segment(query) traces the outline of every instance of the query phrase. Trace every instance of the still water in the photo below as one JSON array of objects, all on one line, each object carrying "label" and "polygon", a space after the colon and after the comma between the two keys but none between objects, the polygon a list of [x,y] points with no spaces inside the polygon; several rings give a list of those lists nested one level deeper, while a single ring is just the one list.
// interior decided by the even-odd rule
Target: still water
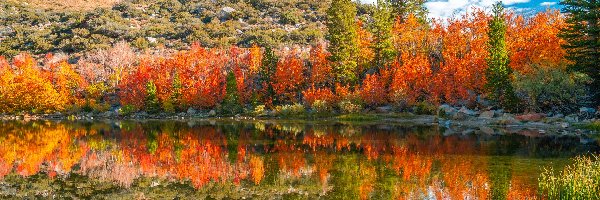
[{"label": "still water", "polygon": [[237,199],[245,198],[258,199],[488,199],[492,198],[529,199],[537,196],[537,179],[544,168],[560,169],[571,162],[569,158],[591,152],[600,152],[598,140],[578,136],[547,136],[535,130],[520,130],[512,131],[471,129],[456,131],[435,126],[411,126],[395,124],[285,121],[255,121],[204,120],[200,121],[142,121],[51,122],[47,121],[19,122],[0,122],[0,199],[64,198],[85,199]]}]

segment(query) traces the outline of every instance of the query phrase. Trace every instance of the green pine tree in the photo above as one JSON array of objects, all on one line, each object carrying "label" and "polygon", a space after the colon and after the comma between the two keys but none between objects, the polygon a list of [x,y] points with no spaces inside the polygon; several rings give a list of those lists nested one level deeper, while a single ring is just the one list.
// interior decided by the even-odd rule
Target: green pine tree
[{"label": "green pine tree", "polygon": [[358,37],[356,23],[356,15],[357,11],[356,6],[351,0],[333,0],[330,7],[327,12],[328,18],[327,24],[328,32],[327,39],[330,41],[328,49],[331,54],[330,61],[332,61],[335,75],[338,82],[346,84],[354,84],[358,81],[357,72],[358,65],[356,59],[359,50],[358,45]]},{"label": "green pine tree", "polygon": [[596,105],[600,105],[600,19],[600,0],[564,0],[560,2],[563,5],[562,12],[567,13],[568,17],[566,21],[568,25],[567,28],[561,31],[560,36],[566,40],[567,44],[563,46],[567,51],[567,58],[573,62],[570,69],[584,73],[591,77],[594,80],[590,86],[592,95],[594,96],[594,101]]},{"label": "green pine tree", "polygon": [[157,95],[157,90],[156,85],[152,82],[154,81],[148,81],[146,85],[146,96],[145,101],[146,111],[149,113],[156,113],[160,112],[160,104]]},{"label": "green pine tree", "polygon": [[173,86],[173,92],[170,98],[170,101],[174,109],[174,111],[177,111],[182,109],[181,100],[182,92],[181,94],[182,87],[182,83],[180,78],[178,74],[176,72],[173,79],[172,88]]},{"label": "green pine tree", "polygon": [[497,2],[493,8],[493,19],[490,20],[488,26],[489,27],[488,34],[489,37],[488,46],[489,57],[486,59],[488,66],[486,73],[487,82],[486,87],[489,93],[489,97],[505,109],[511,111],[517,111],[517,98],[514,92],[511,81],[512,74],[512,70],[509,65],[509,58],[505,40],[506,31],[506,27],[504,19],[504,8],[501,2]]},{"label": "green pine tree", "polygon": [[226,94],[222,104],[222,114],[233,115],[241,113],[242,113],[243,109],[239,102],[239,98],[237,92],[237,84],[235,76],[233,72],[230,72],[227,77],[226,80]]},{"label": "green pine tree", "polygon": [[427,0],[385,0],[390,4],[394,16],[398,16],[404,19],[410,14],[412,14],[418,18],[422,23],[426,22],[427,16],[426,16],[428,12],[424,4]]},{"label": "green pine tree", "polygon": [[271,47],[266,46],[263,55],[263,59],[261,64],[261,68],[259,72],[259,77],[260,81],[258,81],[264,85],[262,86],[267,88],[263,88],[266,93],[263,97],[263,101],[268,100],[265,98],[273,98],[273,103],[276,103],[277,101],[274,90],[271,84],[273,80],[271,80],[275,73],[277,65],[277,63],[279,59],[275,54]]},{"label": "green pine tree", "polygon": [[397,53],[393,45],[392,30],[394,24],[395,18],[392,12],[390,3],[385,0],[378,0],[377,5],[377,9],[373,17],[374,22],[373,23],[371,29],[372,32],[375,37],[372,47],[375,53],[374,62],[375,67],[379,69],[391,63],[397,57]]}]

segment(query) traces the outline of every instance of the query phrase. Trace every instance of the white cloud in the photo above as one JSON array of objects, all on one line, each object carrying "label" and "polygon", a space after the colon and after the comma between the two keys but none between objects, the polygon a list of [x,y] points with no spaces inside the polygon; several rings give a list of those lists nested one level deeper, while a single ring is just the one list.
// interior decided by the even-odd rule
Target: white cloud
[{"label": "white cloud", "polygon": [[557,2],[543,2],[538,5],[542,6],[552,6],[557,4]]},{"label": "white cloud", "polygon": [[[429,12],[428,17],[431,18],[438,18],[445,19],[450,18],[454,16],[458,16],[465,13],[473,8],[479,8],[483,9],[491,7],[497,0],[442,0],[440,1],[431,1],[424,3]],[[510,5],[529,2],[531,0],[504,0],[503,3],[505,5]]]}]

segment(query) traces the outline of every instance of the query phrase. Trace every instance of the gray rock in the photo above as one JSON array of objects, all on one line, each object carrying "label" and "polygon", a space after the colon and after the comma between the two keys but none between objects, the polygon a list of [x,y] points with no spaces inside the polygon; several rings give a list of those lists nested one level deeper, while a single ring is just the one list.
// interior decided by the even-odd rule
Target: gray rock
[{"label": "gray rock", "polygon": [[377,107],[376,110],[377,113],[387,113],[391,112],[392,108],[391,106],[384,106],[380,107]]},{"label": "gray rock", "polygon": [[108,118],[113,117],[115,113],[111,111],[107,111],[103,113],[102,116],[103,117]]},{"label": "gray rock", "polygon": [[210,110],[208,114],[208,116],[212,117],[215,116],[216,116],[216,111],[214,110]]},{"label": "gray rock", "polygon": [[579,119],[590,119],[594,118],[596,114],[596,110],[592,108],[584,107],[580,107],[578,115]]},{"label": "gray rock", "polygon": [[220,11],[219,14],[219,18],[222,20],[226,20],[230,18],[231,18],[232,14],[232,13],[236,11],[234,8],[226,6],[227,7],[223,7]]},{"label": "gray rock", "polygon": [[494,118],[495,114],[495,111],[491,110],[490,111],[486,111],[482,112],[479,116],[481,118],[487,119],[491,119]]},{"label": "gray rock", "polygon": [[195,115],[197,112],[195,109],[190,107],[191,108],[188,108],[186,113],[189,115]]},{"label": "gray rock", "polygon": [[579,117],[576,115],[573,114],[566,116],[565,119],[567,122],[572,123],[579,122]]},{"label": "gray rock", "polygon": [[452,117],[453,120],[463,120],[467,119],[468,115],[462,112],[459,112],[455,113]]},{"label": "gray rock", "polygon": [[556,118],[564,118],[564,115],[560,113],[555,114],[553,117]]},{"label": "gray rock", "polygon": [[569,128],[570,126],[570,124],[566,122],[559,122],[558,125],[559,127],[564,128]]},{"label": "gray rock", "polygon": [[467,108],[463,106],[458,112],[463,113],[470,116],[475,116],[477,113],[474,111]]},{"label": "gray rock", "polygon": [[456,109],[451,106],[447,104],[444,104],[440,106],[439,105],[438,109],[440,113],[438,114],[442,115],[442,114],[446,116],[453,116],[457,111]]}]

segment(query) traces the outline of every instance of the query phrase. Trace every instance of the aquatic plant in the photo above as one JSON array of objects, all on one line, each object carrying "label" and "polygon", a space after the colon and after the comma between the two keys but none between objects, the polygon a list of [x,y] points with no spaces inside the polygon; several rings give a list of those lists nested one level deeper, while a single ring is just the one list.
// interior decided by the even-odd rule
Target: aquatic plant
[{"label": "aquatic plant", "polygon": [[542,196],[551,199],[600,199],[600,156],[586,156],[576,157],[573,164],[565,167],[561,172],[557,173],[551,168],[544,171],[539,178],[539,191]]}]

